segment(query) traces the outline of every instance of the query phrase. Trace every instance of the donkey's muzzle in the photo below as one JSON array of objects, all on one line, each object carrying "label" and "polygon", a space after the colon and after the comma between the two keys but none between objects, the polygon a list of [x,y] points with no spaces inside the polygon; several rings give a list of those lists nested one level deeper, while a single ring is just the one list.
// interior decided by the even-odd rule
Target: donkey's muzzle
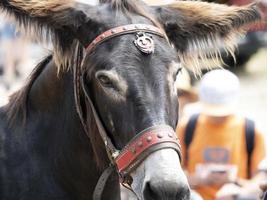
[{"label": "donkey's muzzle", "polygon": [[158,126],[155,126],[148,128],[136,135],[136,137],[131,140],[122,150],[116,158],[115,161],[118,171],[122,179],[123,179],[132,171],[148,156],[154,152],[163,149],[170,148],[175,150],[178,154],[181,160],[181,147],[179,141],[173,128],[167,125],[162,125]]}]

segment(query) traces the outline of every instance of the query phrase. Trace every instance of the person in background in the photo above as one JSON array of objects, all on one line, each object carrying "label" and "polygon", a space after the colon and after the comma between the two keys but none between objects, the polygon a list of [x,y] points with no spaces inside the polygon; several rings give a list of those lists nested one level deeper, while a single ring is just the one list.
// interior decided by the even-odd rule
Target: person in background
[{"label": "person in background", "polygon": [[195,114],[189,118],[187,117],[183,118],[178,125],[177,130],[178,137],[181,141],[183,166],[186,171],[191,188],[195,190],[206,200],[220,199],[219,200],[233,199],[242,194],[242,188],[249,184],[249,178],[256,177],[258,166],[265,156],[265,147],[263,135],[254,126],[254,122],[236,114],[235,109],[238,102],[239,90],[239,80],[232,72],[225,70],[219,69],[211,71],[204,75],[200,83],[199,96],[201,108],[199,114]]}]

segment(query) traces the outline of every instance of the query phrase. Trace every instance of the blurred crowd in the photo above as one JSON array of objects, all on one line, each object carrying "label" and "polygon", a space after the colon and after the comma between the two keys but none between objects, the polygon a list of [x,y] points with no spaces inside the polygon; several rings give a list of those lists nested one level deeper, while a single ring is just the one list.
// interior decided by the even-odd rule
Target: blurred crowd
[{"label": "blurred crowd", "polygon": [[1,32],[1,46],[6,50],[2,52],[3,54],[3,66],[5,66],[5,68],[3,68],[3,80],[7,88],[9,88],[14,80],[15,80],[16,76],[19,76],[19,65],[23,63],[27,57],[27,53],[25,47],[25,41],[23,37],[21,37],[20,33],[16,32],[16,28],[14,23],[12,19],[8,18],[4,21],[3,26]]},{"label": "blurred crowd", "polygon": [[20,88],[23,84],[25,80],[38,61],[40,61],[47,52],[44,47],[42,47],[34,42],[28,38],[21,32],[17,30],[16,24],[14,18],[10,17],[5,14],[0,14],[0,76],[0,106],[5,104],[8,100],[8,96]]},{"label": "blurred crowd", "polygon": [[22,75],[22,70],[26,64],[29,57],[28,54],[27,44],[27,40],[23,37],[21,33],[16,31],[16,27],[13,19],[9,17],[5,17],[0,15],[0,47],[1,45],[0,52],[0,91],[1,95],[0,104],[6,102],[7,95],[8,91],[13,90],[16,86]]}]

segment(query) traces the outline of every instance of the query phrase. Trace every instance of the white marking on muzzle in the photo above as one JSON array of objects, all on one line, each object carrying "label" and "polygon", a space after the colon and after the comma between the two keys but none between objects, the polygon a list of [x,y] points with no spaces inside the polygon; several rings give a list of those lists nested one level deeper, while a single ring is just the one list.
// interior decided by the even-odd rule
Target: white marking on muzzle
[{"label": "white marking on muzzle", "polygon": [[144,161],[131,175],[133,179],[132,187],[135,192],[138,196],[139,199],[144,199],[143,195],[143,191],[147,183],[161,185],[164,187],[167,184],[172,185],[172,187],[177,187],[177,188],[181,186],[189,188],[187,180],[185,175],[182,170],[179,157],[176,151],[172,149],[163,149],[153,153],[144,160]]}]

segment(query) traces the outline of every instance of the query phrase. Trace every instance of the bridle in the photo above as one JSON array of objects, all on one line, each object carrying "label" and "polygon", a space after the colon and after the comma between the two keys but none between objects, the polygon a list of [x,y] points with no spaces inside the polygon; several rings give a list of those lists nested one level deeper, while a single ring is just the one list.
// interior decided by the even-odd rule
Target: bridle
[{"label": "bridle", "polygon": [[[86,71],[78,66],[74,67],[74,88],[76,109],[87,136],[90,138],[87,126],[85,121],[80,99],[81,91],[90,105],[99,133],[105,145],[106,151],[110,161],[110,165],[103,173],[99,179],[94,191],[93,198],[95,200],[100,200],[103,191],[108,178],[115,168],[119,175],[121,184],[122,184],[130,189],[131,181],[130,173],[134,169],[150,154],[161,149],[171,148],[175,150],[181,159],[181,150],[179,141],[172,127],[165,125],[161,125],[147,128],[139,133],[121,150],[117,150],[108,135],[101,121],[89,94],[88,88],[86,87],[84,73]],[[135,46],[142,52],[145,54],[151,54],[154,50],[154,46],[153,39],[145,34],[147,33],[162,37],[166,37],[163,31],[155,26],[143,24],[131,24],[118,27],[109,30],[99,35],[90,43],[86,49],[87,55],[92,53],[100,44],[112,38],[123,35],[128,34],[136,33],[137,38],[134,42]],[[77,57],[79,63],[83,66],[84,58]]]},{"label": "bridle", "polygon": [[[119,175],[121,184],[130,189],[131,181],[130,173],[150,154],[161,149],[171,148],[175,150],[181,159],[181,150],[179,141],[172,127],[165,125],[160,125],[147,128],[139,133],[121,150],[116,149],[105,129],[90,97],[88,89],[85,83],[85,70],[83,64],[84,58],[78,56],[78,60],[77,63],[81,63],[82,69],[79,65],[74,67],[74,88],[76,109],[78,113],[80,120],[87,135],[90,138],[87,126],[84,118],[85,114],[82,109],[81,100],[81,93],[85,97],[87,102],[89,103],[100,135],[105,145],[106,151],[110,161],[110,165],[103,173],[99,179],[94,191],[93,198],[95,200],[100,200],[107,180],[110,175],[115,169]],[[148,36],[147,33],[161,37],[165,37],[164,31],[154,26],[145,24],[131,24],[129,25],[121,26],[106,31],[98,36],[90,43],[86,49],[86,55],[90,54],[101,44],[106,41],[115,37],[127,34],[136,34],[137,38],[133,42],[138,49],[145,54],[151,54],[154,50],[154,43],[152,37]]]}]

